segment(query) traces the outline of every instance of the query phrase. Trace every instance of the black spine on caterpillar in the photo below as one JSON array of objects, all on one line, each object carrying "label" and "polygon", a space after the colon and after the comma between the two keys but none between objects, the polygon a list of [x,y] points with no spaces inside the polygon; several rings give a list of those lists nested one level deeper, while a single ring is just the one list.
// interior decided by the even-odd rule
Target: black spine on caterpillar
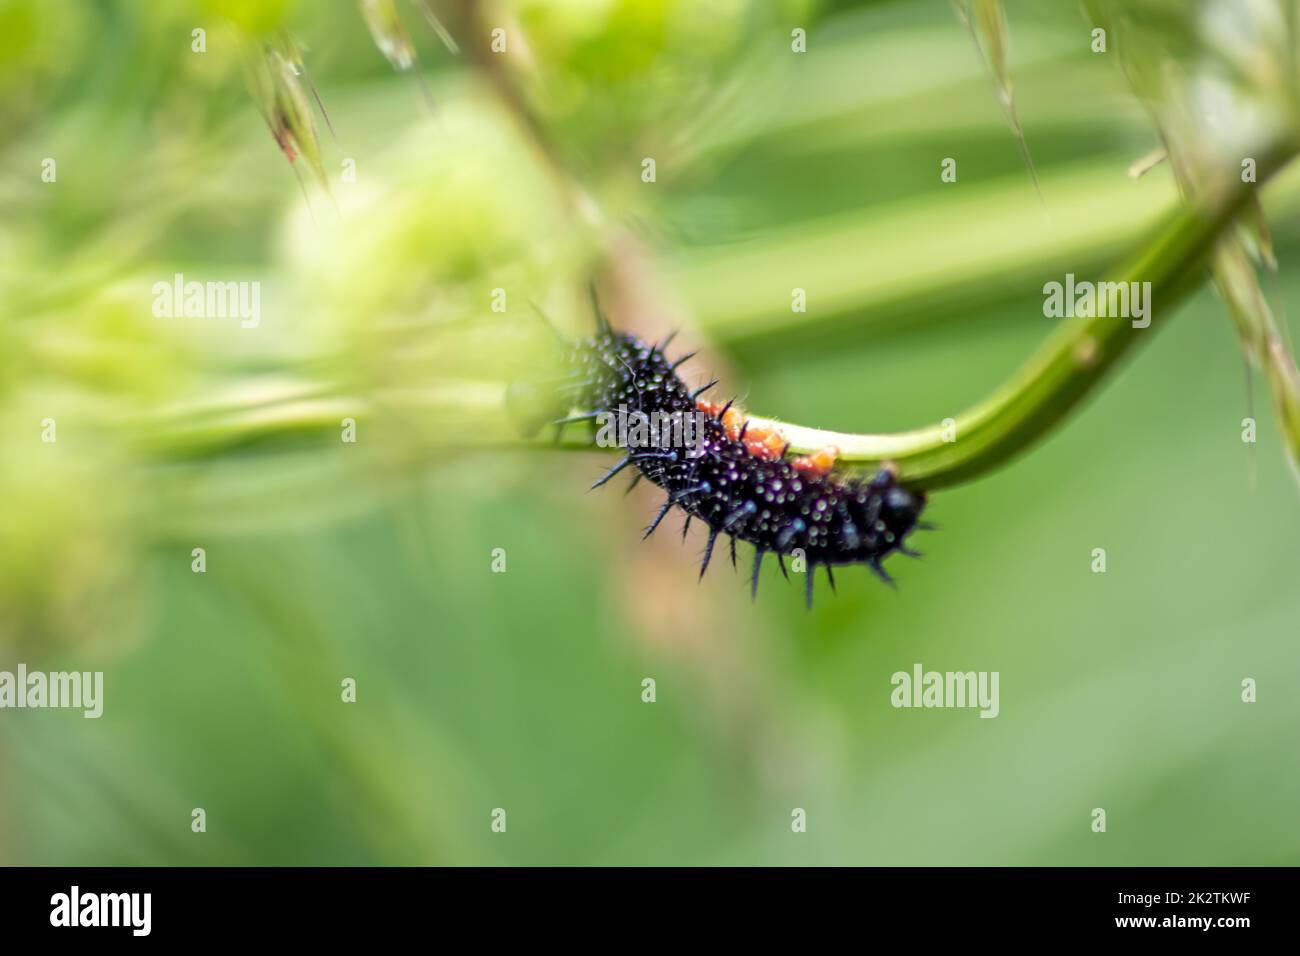
[{"label": "black spine on caterpillar", "polygon": [[650,441],[624,448],[624,456],[592,487],[598,487],[626,469],[635,469],[634,483],[644,477],[668,492],[665,502],[645,533],[650,535],[674,506],[709,529],[700,575],[707,569],[718,535],[732,536],[731,556],[735,562],[735,540],[747,541],[756,548],[751,587],[756,591],[763,557],[773,552],[785,573],[784,557],[800,550],[807,564],[806,597],[811,607],[814,566],[823,565],[834,588],[833,565],[864,564],[886,583],[893,583],[881,562],[896,550],[916,557],[905,540],[918,527],[925,496],[898,483],[892,471],[884,468],[869,479],[802,473],[783,455],[766,457],[750,452],[741,436],[729,433],[720,414],[698,414],[697,398],[704,389],[689,390],[675,370],[688,356],[671,361],[662,349],[611,329],[602,317],[597,335],[572,344],[568,357],[575,406],[585,410],[566,422],[640,412],[667,421],[691,415],[699,430],[689,445],[665,439],[682,432],[650,430]]}]

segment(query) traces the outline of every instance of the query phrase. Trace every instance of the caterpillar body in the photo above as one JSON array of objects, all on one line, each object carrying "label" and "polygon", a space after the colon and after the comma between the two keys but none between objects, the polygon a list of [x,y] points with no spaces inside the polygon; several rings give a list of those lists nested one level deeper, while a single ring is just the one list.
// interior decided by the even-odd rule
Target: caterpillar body
[{"label": "caterpillar body", "polygon": [[736,563],[736,540],[748,542],[755,548],[751,587],[756,594],[763,557],[773,552],[788,579],[785,556],[802,556],[806,564],[806,600],[811,607],[815,566],[823,566],[834,589],[833,566],[862,564],[887,583],[893,583],[881,562],[895,551],[919,557],[906,542],[915,529],[931,527],[918,519],[926,502],[923,494],[900,485],[892,469],[884,468],[868,479],[841,476],[832,469],[836,452],[832,447],[794,461],[787,457],[788,447],[776,431],[753,429],[733,403],[718,405],[701,398],[716,382],[691,390],[676,371],[693,353],[670,360],[664,352],[670,339],[654,346],[611,328],[600,314],[596,335],[569,344],[566,357],[569,397],[581,412],[556,423],[598,420],[622,411],[679,423],[688,416],[699,425],[689,445],[666,439],[686,430],[652,428],[649,441],[624,447],[624,455],[592,488],[599,487],[627,469],[634,470],[633,485],[644,477],[667,492],[667,498],[644,533],[648,538],[675,506],[686,514],[682,537],[695,519],[709,528],[700,573],[707,571],[718,535],[729,535],[732,563]]}]

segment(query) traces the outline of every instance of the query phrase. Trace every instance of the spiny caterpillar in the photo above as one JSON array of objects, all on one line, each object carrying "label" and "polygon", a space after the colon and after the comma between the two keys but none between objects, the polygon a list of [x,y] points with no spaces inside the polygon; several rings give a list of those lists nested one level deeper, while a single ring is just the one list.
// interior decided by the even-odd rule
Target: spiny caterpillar
[{"label": "spiny caterpillar", "polygon": [[736,564],[736,540],[751,542],[756,550],[750,587],[756,594],[763,557],[772,551],[788,580],[784,557],[799,552],[806,562],[806,602],[811,607],[815,566],[822,565],[834,590],[833,565],[864,564],[885,582],[893,584],[881,561],[895,551],[919,557],[904,541],[913,530],[930,527],[918,519],[926,501],[923,495],[898,484],[894,471],[886,467],[867,480],[838,476],[832,469],[839,452],[833,446],[794,460],[787,459],[788,445],[775,430],[753,427],[734,403],[717,404],[701,398],[717,381],[691,391],[676,373],[694,352],[670,361],[664,352],[672,336],[653,346],[611,328],[597,306],[597,333],[592,337],[566,344],[567,380],[561,395],[570,408],[583,411],[555,422],[556,426],[639,413],[658,421],[698,423],[692,442],[669,441],[668,435],[690,434],[691,428],[649,429],[650,441],[625,445],[623,457],[591,487],[598,488],[628,467],[636,469],[633,486],[644,477],[667,492],[667,498],[642,537],[651,535],[675,505],[684,511],[683,540],[693,518],[701,521],[710,529],[699,576],[707,570],[718,535],[729,534],[731,561]]}]

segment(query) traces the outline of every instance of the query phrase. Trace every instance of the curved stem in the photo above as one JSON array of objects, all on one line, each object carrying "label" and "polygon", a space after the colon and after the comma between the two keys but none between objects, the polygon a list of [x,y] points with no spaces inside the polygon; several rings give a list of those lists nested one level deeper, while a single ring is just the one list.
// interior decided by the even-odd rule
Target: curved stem
[{"label": "curved stem", "polygon": [[[839,461],[862,466],[891,463],[905,483],[925,490],[946,487],[974,479],[1000,467],[1044,436],[1100,383],[1113,366],[1171,319],[1181,299],[1201,285],[1203,265],[1221,231],[1235,218],[1258,186],[1242,182],[1232,169],[1218,187],[1206,190],[1200,201],[1179,211],[1148,245],[1141,248],[1108,279],[1118,283],[1148,283],[1148,325],[1134,328],[1130,319],[1107,316],[1076,316],[1063,322],[1007,381],[981,402],[946,422],[894,434],[850,434],[826,431],[762,418],[752,418],[753,423],[777,430],[796,453],[811,452],[831,444],[839,449]],[[477,65],[489,75],[497,92],[522,123],[559,181],[573,189],[572,179],[511,78],[492,57],[480,54]],[[1287,136],[1265,145],[1256,159],[1260,185],[1294,155],[1298,145]],[[467,21],[473,25],[476,8],[468,2],[463,9]]]},{"label": "curved stem", "polygon": [[[906,483],[923,490],[949,487],[981,476],[1005,464],[1040,439],[1096,387],[1119,360],[1145,342],[1171,319],[1180,300],[1202,285],[1204,261],[1218,237],[1253,194],[1254,184],[1236,184],[1174,215],[1156,237],[1110,276],[1112,282],[1150,282],[1151,323],[1147,328],[1134,328],[1130,319],[1094,316],[1065,319],[1025,363],[987,398],[948,421],[905,432],[885,434],[839,433],[753,416],[751,422],[776,429],[798,454],[831,445],[838,446],[842,463],[866,467],[890,463]],[[199,457],[222,453],[251,442],[294,435],[336,434],[340,416],[362,412],[373,404],[319,387],[294,386],[270,390],[250,407],[247,394],[237,402],[216,401],[203,409],[189,409],[148,422],[142,437],[146,446],[165,457]],[[518,447],[522,445],[583,450],[592,448],[590,433],[568,428],[562,436],[526,442],[517,437],[506,418],[503,384],[462,382],[391,398],[402,407],[418,407],[423,415],[440,414],[440,440],[457,447]],[[1260,173],[1276,171],[1294,153],[1291,143],[1270,151],[1271,161],[1259,160]]]},{"label": "curved stem", "polygon": [[[1150,327],[1135,328],[1129,318],[1078,316],[1063,321],[1018,370],[986,399],[946,422],[906,432],[887,434],[851,434],[820,430],[756,417],[754,423],[777,429],[796,452],[808,452],[830,444],[839,447],[841,462],[862,465],[892,463],[905,483],[928,489],[947,487],[974,479],[1004,464],[1038,440],[1102,381],[1108,371],[1125,355],[1148,340],[1171,319],[1180,300],[1201,285],[1204,260],[1222,229],[1234,218],[1252,194],[1255,184],[1235,184],[1202,203],[1179,211],[1147,247],[1136,253],[1109,278],[1118,283],[1150,282]],[[1274,172],[1294,153],[1291,144],[1278,144],[1258,166]]]}]

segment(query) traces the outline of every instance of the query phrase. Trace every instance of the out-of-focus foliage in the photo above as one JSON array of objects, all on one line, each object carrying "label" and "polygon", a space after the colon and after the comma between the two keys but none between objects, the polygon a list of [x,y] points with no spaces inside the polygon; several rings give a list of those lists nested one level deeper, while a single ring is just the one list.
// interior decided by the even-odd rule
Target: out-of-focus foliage
[{"label": "out-of-focus foliage", "polygon": [[281,37],[278,41],[263,44],[260,50],[249,54],[248,70],[249,84],[254,101],[282,152],[291,164],[301,155],[319,184],[328,192],[328,181],[322,165],[320,140],[311,102],[306,91],[305,72],[301,54],[289,38]]},{"label": "out-of-focus foliage", "polygon": [[[1200,5],[1191,16],[1185,4],[1162,2],[1134,5],[1092,0],[1088,6],[1113,37],[1124,70],[1153,118],[1183,191],[1194,198],[1230,189],[1232,180],[1254,178],[1278,142],[1300,143],[1300,78],[1294,57],[1300,41],[1293,4],[1271,0],[1216,0]],[[1265,373],[1290,464],[1300,481],[1300,376],[1292,349],[1268,302],[1256,271],[1261,268],[1277,272],[1266,219],[1257,199],[1241,226],[1223,237],[1211,261],[1215,284],[1235,322],[1246,359]]]},{"label": "out-of-focus foliage", "polygon": [[1027,169],[1037,188],[1037,177],[1017,114],[1011,73],[1010,32],[1000,0],[975,0],[973,10],[967,0],[953,0],[953,8],[988,62],[1000,101],[1006,113],[1009,125],[1024,156]]}]

